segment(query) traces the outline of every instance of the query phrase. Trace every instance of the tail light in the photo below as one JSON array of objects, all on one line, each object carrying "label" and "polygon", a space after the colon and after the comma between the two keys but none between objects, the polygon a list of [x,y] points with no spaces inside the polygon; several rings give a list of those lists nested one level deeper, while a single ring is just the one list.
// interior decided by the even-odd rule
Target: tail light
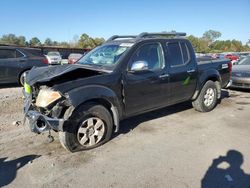
[{"label": "tail light", "polygon": [[43,58],[42,61],[44,64],[48,64],[49,63],[47,58]]},{"label": "tail light", "polygon": [[230,73],[231,75],[232,71],[232,62],[229,62],[228,65]]}]

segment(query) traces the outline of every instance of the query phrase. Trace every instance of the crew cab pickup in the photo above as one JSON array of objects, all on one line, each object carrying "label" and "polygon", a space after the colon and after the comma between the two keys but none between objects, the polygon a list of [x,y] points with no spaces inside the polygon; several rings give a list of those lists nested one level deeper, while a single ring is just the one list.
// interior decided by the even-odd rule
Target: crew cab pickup
[{"label": "crew cab pickup", "polygon": [[143,33],[137,36],[113,36],[102,45],[94,49],[84,56],[75,65],[66,65],[32,69],[25,78],[25,106],[24,108],[25,118],[33,132],[38,133],[53,130],[59,133],[60,142],[66,149],[72,152],[94,148],[106,142],[110,139],[113,132],[119,131],[119,127],[120,121],[126,118],[186,101],[192,102],[193,106],[197,111],[204,112],[208,112],[214,109],[221,96],[221,89],[229,83],[232,66],[230,60],[210,60],[197,62],[193,48],[190,42],[184,38],[185,33],[180,33],[173,32],[169,33]]}]

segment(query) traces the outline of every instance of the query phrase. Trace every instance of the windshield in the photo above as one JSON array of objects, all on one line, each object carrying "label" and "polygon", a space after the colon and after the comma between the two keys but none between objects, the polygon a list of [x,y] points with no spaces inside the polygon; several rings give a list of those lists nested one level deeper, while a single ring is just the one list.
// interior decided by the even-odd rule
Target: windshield
[{"label": "windshield", "polygon": [[118,61],[123,54],[129,49],[131,45],[117,44],[114,44],[110,45],[105,45],[97,48],[91,51],[80,59],[77,63],[79,64],[86,65],[92,65],[97,66],[106,67],[110,69],[114,69],[114,68],[118,62]]},{"label": "windshield", "polygon": [[250,56],[244,58],[238,62],[238,65],[250,65]]}]

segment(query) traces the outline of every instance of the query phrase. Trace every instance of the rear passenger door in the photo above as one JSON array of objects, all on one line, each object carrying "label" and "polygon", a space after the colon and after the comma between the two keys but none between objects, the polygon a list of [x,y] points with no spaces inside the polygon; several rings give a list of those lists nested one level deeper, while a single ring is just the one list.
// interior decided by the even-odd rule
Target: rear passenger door
[{"label": "rear passenger door", "polygon": [[14,49],[0,49],[0,83],[17,83],[18,81],[19,75],[22,69],[22,64],[24,60],[24,55],[20,52]]},{"label": "rear passenger door", "polygon": [[192,59],[191,54],[189,48],[192,46],[188,46],[188,44],[189,43],[176,41],[177,42],[168,42],[166,45],[166,58],[167,66],[169,71],[170,93],[171,91],[170,103],[176,103],[188,100],[191,98],[195,91],[196,85],[197,71],[197,67],[196,63],[194,59]]}]

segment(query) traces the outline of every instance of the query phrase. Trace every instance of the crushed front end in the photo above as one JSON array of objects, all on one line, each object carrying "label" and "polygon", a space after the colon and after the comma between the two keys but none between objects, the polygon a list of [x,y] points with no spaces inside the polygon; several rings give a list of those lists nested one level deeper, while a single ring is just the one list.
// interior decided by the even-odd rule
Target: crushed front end
[{"label": "crushed front end", "polygon": [[63,119],[63,114],[68,105],[65,98],[58,92],[53,90],[53,89],[46,86],[31,86],[25,83],[23,91],[24,97],[25,98],[24,103],[24,122],[29,125],[31,131],[38,134],[47,131],[51,130],[58,131],[63,131],[64,123],[67,121]]}]

